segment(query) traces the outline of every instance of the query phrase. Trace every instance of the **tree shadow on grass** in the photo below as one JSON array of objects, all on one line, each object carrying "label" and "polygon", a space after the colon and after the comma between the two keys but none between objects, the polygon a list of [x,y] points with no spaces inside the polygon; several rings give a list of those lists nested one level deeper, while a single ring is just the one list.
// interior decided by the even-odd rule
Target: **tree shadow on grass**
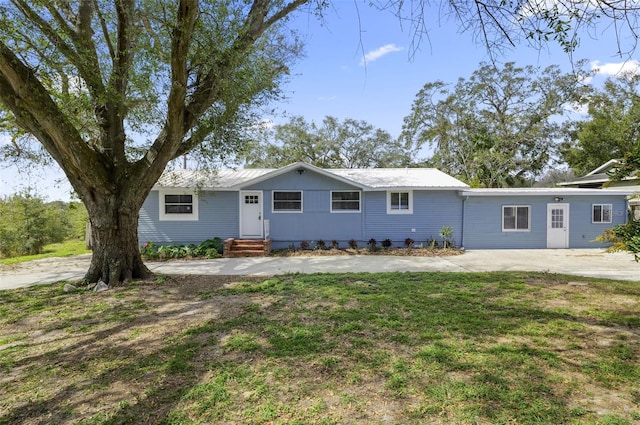
[{"label": "tree shadow on grass", "polygon": [[[77,301],[95,301],[93,314],[82,308],[65,319],[65,327],[57,330],[54,324],[37,328],[43,332],[25,338],[29,353],[12,364],[11,370],[32,386],[21,402],[16,402],[0,416],[0,424],[31,423],[139,424],[144,423],[191,423],[181,405],[195,397],[209,400],[200,407],[213,410],[223,407],[223,399],[229,396],[224,381],[215,387],[216,376],[237,371],[248,361],[271,361],[293,367],[284,385],[312,385],[322,378],[345,392],[352,391],[343,379],[352,370],[366,370],[380,382],[377,393],[383,403],[401,397],[404,390],[424,399],[424,406],[397,413],[398,422],[405,420],[408,413],[429,421],[435,404],[458,402],[483,420],[498,421],[514,416],[525,422],[536,415],[551,420],[571,418],[570,395],[547,383],[558,379],[553,368],[561,368],[572,374],[581,373],[582,363],[571,361],[553,347],[539,348],[520,340],[532,323],[544,327],[550,324],[575,323],[619,330],[629,309],[608,321],[578,312],[560,312],[542,308],[538,303],[502,299],[505,293],[519,290],[488,286],[506,277],[499,275],[435,275],[403,273],[379,275],[295,275],[268,281],[258,277],[251,283],[225,287],[214,276],[204,277],[199,286],[169,279],[167,286],[142,285],[140,292],[127,295],[118,290],[93,297],[82,294],[68,296]],[[402,363],[417,360],[425,370],[433,371],[440,381],[402,367]],[[237,335],[233,351],[221,339],[222,335]],[[629,358],[640,355],[636,341],[631,353]],[[66,300],[63,296],[53,308],[63,308]],[[638,335],[638,326],[627,326],[627,331]],[[30,296],[47,298],[51,294],[35,292]],[[292,410],[296,412],[298,401],[290,401]],[[9,391],[19,389],[18,383],[12,383]],[[367,343],[359,348],[353,344],[358,341]],[[28,392],[37,392],[29,401]],[[467,377],[457,381],[457,374]]]}]

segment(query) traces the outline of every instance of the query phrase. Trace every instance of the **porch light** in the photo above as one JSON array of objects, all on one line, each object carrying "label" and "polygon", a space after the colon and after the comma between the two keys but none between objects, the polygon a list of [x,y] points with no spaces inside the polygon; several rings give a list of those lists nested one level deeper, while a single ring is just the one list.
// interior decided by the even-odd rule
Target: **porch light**
[{"label": "porch light", "polygon": [[564,200],[564,198],[562,197],[556,197],[554,198],[555,202],[560,202]]}]

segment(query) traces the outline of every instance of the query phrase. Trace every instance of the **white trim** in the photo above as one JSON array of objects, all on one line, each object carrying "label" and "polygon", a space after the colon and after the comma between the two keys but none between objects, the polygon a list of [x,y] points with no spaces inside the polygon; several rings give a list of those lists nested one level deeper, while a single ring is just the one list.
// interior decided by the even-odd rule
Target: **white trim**
[{"label": "white trim", "polygon": [[[330,213],[361,213],[362,209],[362,192],[359,190],[331,190],[329,195],[330,199],[329,198],[330,206]],[[353,192],[358,193],[358,210],[339,210],[341,209],[335,210],[333,208],[333,193],[343,193],[345,192]],[[355,202],[354,200],[344,202]]]},{"label": "white trim", "polygon": [[[193,189],[162,189],[158,191],[159,203],[159,221],[198,221],[199,217],[199,200],[197,191]],[[192,212],[187,214],[167,213],[165,211],[165,195],[192,195]]]},{"label": "white trim", "polygon": [[[611,224],[612,222],[613,208],[613,204],[609,203],[605,203],[601,204],[592,204],[591,213],[591,223],[594,224]],[[601,220],[599,221],[595,221],[594,218],[594,209],[597,205],[601,207]],[[609,210],[609,220],[605,221],[602,219],[603,215],[603,211],[605,206],[607,206]]]},{"label": "white trim", "polygon": [[[502,232],[531,232],[531,209],[532,211],[531,205],[502,205],[501,212],[501,222]],[[514,224],[515,228],[511,229],[512,228],[505,228],[504,224],[505,212],[505,208],[516,208],[515,216],[516,220]],[[517,220],[517,208],[528,208],[527,221],[527,228],[525,229],[516,227],[518,223]]]},{"label": "white trim", "polygon": [[614,194],[629,195],[633,194],[634,190],[614,190],[571,188],[520,188],[504,189],[482,188],[459,191],[459,195],[472,197],[477,196],[549,196],[553,197],[558,196],[582,195],[595,196],[609,196]]},{"label": "white trim", "polygon": [[[304,197],[303,190],[271,190],[271,199],[272,213],[277,214],[283,214],[290,213],[295,214],[304,212],[303,203]],[[274,192],[291,192],[300,193],[300,210],[275,210],[275,199]]]},{"label": "white trim", "polygon": [[[414,198],[412,190],[388,190],[386,193],[387,214],[393,215],[396,214],[400,215],[401,214],[413,214],[413,198]],[[408,193],[408,209],[391,209],[391,195],[394,193],[399,193],[397,194]]]}]

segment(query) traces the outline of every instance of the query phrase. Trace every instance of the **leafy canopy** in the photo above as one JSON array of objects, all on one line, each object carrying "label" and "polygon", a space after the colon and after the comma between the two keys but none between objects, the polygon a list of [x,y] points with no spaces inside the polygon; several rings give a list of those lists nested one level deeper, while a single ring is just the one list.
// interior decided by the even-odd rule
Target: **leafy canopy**
[{"label": "leafy canopy", "polygon": [[513,63],[507,63],[501,68],[485,63],[467,79],[462,78],[453,86],[441,81],[427,83],[416,96],[410,114],[405,117],[402,136],[405,144],[429,148],[433,153],[427,163],[457,177],[474,186],[487,187],[500,187],[519,186],[543,172],[550,161],[556,139],[560,133],[560,127],[556,119],[564,113],[565,100],[571,97],[581,76],[574,74],[562,74],[557,66],[550,66],[543,70],[531,66],[518,67]]},{"label": "leafy canopy", "polygon": [[389,133],[361,120],[347,119],[342,121],[330,116],[325,117],[320,126],[313,122],[309,123],[303,117],[298,116],[291,118],[287,124],[277,125],[272,128],[264,128],[245,155],[248,166],[275,168],[301,161],[324,168],[374,168],[407,166],[411,161],[411,153],[408,148],[392,138]]}]

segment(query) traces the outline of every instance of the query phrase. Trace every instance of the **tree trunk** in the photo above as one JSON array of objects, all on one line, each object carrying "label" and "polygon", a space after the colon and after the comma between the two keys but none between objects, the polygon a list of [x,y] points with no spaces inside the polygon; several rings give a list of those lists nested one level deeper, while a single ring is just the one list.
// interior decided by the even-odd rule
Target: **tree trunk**
[{"label": "tree trunk", "polygon": [[152,274],[142,261],[138,241],[138,214],[140,207],[125,207],[117,195],[112,195],[109,199],[85,203],[88,209],[91,223],[93,250],[91,265],[85,277],[87,282],[96,282],[100,280],[110,285],[116,285],[136,279],[146,279]]}]

